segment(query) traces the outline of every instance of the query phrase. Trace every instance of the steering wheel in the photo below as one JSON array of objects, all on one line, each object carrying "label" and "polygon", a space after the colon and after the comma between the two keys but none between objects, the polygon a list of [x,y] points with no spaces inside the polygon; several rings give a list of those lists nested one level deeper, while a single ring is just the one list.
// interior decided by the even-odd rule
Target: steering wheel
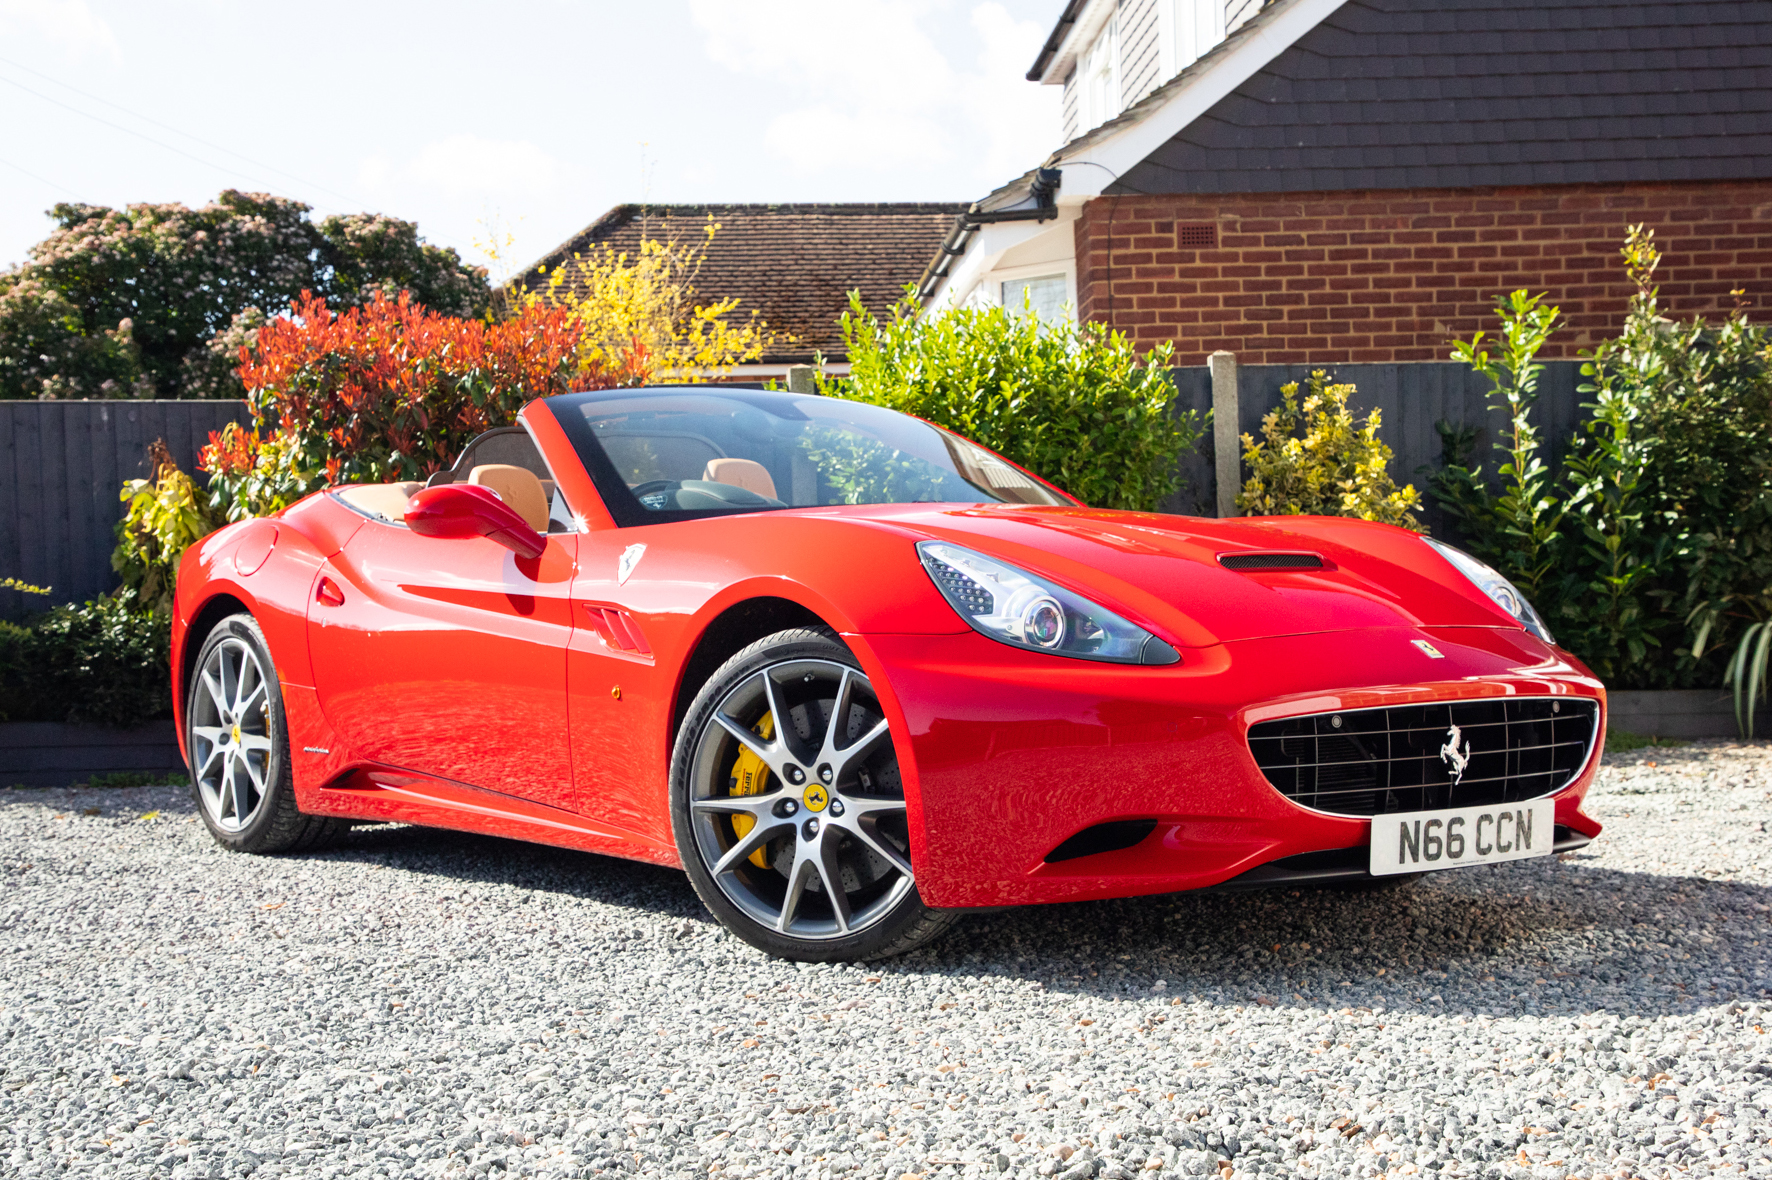
[{"label": "steering wheel", "polygon": [[674,490],[678,485],[678,481],[660,479],[645,482],[630,488],[631,493],[637,498],[656,492]]}]

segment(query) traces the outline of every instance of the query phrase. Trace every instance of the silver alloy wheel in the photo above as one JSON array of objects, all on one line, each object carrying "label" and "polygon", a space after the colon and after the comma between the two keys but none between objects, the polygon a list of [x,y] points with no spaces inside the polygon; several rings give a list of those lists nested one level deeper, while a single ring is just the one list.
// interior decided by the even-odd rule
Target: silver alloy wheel
[{"label": "silver alloy wheel", "polygon": [[191,755],[197,789],[209,819],[221,830],[232,833],[241,831],[256,817],[267,797],[272,747],[269,687],[264,669],[252,647],[239,638],[230,637],[213,647],[199,672],[190,721]]},{"label": "silver alloy wheel", "polygon": [[[818,659],[795,659],[772,665],[739,682],[719,703],[701,737],[691,772],[690,820],[698,852],[723,894],[755,921],[785,936],[818,941],[850,936],[885,918],[913,886],[904,797],[887,724],[866,676],[844,664]],[[736,794],[734,768],[746,751],[768,769],[757,794]]]}]

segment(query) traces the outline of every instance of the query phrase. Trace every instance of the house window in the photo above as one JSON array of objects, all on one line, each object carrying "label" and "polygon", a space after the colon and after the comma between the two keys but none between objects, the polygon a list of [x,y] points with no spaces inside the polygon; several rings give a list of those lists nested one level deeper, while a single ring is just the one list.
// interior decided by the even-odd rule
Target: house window
[{"label": "house window", "polygon": [[1088,130],[1117,116],[1121,112],[1120,41],[1118,14],[1112,16],[1085,56],[1083,67],[1080,130]]},{"label": "house window", "polygon": [[1027,309],[1042,322],[1054,322],[1063,316],[1067,298],[1067,283],[1064,274],[1058,274],[1005,281],[1001,285],[1003,306],[1013,312]]},{"label": "house window", "polygon": [[1179,73],[1222,41],[1226,34],[1226,9],[1259,11],[1264,0],[1173,0],[1170,11],[1170,51],[1169,74]]}]

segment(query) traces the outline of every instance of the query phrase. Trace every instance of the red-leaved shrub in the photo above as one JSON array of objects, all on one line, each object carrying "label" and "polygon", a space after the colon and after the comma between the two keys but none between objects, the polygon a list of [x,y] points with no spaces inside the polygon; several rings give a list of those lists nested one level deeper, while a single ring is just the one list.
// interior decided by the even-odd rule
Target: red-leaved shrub
[{"label": "red-leaved shrub", "polygon": [[[296,446],[286,460],[316,473],[324,484],[422,479],[450,465],[466,443],[483,430],[510,424],[525,402],[586,384],[572,369],[577,339],[567,312],[535,304],[509,319],[490,323],[433,313],[403,294],[394,300],[379,295],[363,306],[336,313],[321,299],[305,292],[286,317],[267,321],[252,348],[242,350],[239,372],[256,415]],[[218,465],[239,466],[244,454],[221,454],[245,445],[242,439],[214,440]]]}]

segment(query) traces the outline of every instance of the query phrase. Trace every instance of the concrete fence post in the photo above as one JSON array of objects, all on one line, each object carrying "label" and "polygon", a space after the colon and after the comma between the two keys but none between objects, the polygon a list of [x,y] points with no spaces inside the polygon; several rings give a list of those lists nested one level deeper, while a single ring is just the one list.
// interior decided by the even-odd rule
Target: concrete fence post
[{"label": "concrete fence post", "polygon": [[1227,351],[1216,351],[1209,356],[1208,361],[1212,392],[1217,513],[1220,518],[1237,516],[1236,497],[1241,488],[1240,469],[1238,368],[1235,354]]},{"label": "concrete fence post", "polygon": [[815,371],[812,365],[790,365],[787,370],[785,384],[788,392],[798,394],[815,394],[817,390],[814,375]]}]

